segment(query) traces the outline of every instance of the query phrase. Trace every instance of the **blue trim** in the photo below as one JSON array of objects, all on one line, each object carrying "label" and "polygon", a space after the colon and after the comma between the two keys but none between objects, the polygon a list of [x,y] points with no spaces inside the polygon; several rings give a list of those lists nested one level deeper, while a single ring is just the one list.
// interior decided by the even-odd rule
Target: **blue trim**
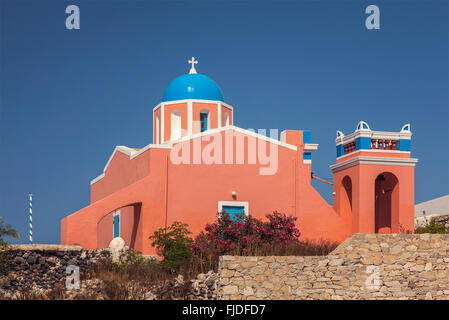
[{"label": "blue trim", "polygon": [[337,157],[343,156],[345,153],[343,144],[336,146],[337,153]]},{"label": "blue trim", "polygon": [[311,143],[311,132],[308,130],[304,130],[303,133],[303,141],[304,145],[306,143]]},{"label": "blue trim", "polygon": [[411,140],[399,140],[398,145],[398,150],[403,151],[410,151],[411,149]]},{"label": "blue trim", "polygon": [[303,155],[303,160],[310,160],[312,159],[311,154],[311,152],[304,152]]},{"label": "blue trim", "polygon": [[371,138],[367,137],[361,137],[356,139],[355,148],[356,150],[365,149],[371,149]]}]

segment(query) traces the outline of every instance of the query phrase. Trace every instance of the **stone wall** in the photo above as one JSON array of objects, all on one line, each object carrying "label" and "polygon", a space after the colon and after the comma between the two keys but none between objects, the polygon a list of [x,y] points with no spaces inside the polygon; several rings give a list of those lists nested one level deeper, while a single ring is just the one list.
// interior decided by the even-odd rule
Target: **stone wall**
[{"label": "stone wall", "polygon": [[238,256],[224,256],[220,258],[219,274],[221,287],[220,294],[222,299],[248,300],[253,299],[449,299],[449,234],[423,234],[419,235],[405,234],[382,235],[378,234],[354,234],[327,256],[302,257],[292,256],[242,257]]},{"label": "stone wall", "polygon": [[[79,290],[63,290],[62,295],[55,298],[70,299],[97,299],[102,300],[111,298],[108,294],[104,280],[96,278],[90,278],[86,279],[82,276],[93,264],[109,257],[118,258],[120,248],[92,250],[85,250],[79,246],[53,245],[12,245],[8,247],[8,271],[6,276],[0,276],[0,299],[31,299],[47,297],[49,292],[59,287],[64,288],[67,275],[66,267],[70,265],[79,266],[81,277]],[[198,274],[196,278],[186,281],[181,275],[170,280],[163,280],[153,283],[134,281],[127,284],[129,293],[125,295],[127,299],[144,299],[148,300],[165,299],[216,300],[218,291],[218,274],[210,271],[205,274]],[[154,260],[154,256],[143,256],[148,259]]]},{"label": "stone wall", "polygon": [[449,215],[432,215],[428,216],[424,216],[416,217],[415,220],[415,227],[423,227],[427,226],[433,219],[437,224],[443,224],[445,228],[446,232],[449,232]]},{"label": "stone wall", "polygon": [[53,245],[11,245],[7,251],[8,257],[8,267],[9,275],[0,279],[0,296],[8,297],[26,289],[41,291],[51,290],[64,281],[66,277],[66,266],[73,265],[80,267],[80,273],[87,270],[91,265],[101,259],[106,258],[110,255],[109,250],[84,250],[79,246]]}]

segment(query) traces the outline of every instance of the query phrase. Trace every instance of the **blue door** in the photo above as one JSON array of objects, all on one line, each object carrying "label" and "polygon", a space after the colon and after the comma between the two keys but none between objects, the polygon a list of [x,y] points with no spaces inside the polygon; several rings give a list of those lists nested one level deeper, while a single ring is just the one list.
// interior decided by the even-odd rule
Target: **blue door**
[{"label": "blue door", "polygon": [[113,238],[119,237],[120,235],[120,214],[115,214],[113,218]]},{"label": "blue door", "polygon": [[[243,216],[245,212],[244,211],[244,207],[242,206],[223,206],[222,209],[223,212],[225,212],[229,213],[231,219],[236,221],[239,216]],[[241,221],[241,218],[240,219]]]}]

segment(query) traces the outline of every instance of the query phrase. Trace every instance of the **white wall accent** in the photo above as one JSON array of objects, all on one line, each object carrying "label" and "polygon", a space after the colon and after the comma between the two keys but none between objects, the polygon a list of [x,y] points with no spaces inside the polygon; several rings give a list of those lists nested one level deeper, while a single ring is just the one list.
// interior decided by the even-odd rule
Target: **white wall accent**
[{"label": "white wall accent", "polygon": [[428,225],[432,218],[436,218],[442,216],[449,215],[449,195],[440,197],[424,202],[415,205],[414,211],[415,219],[415,227]]},{"label": "white wall accent", "polygon": [[188,121],[187,119],[188,134],[189,138],[192,134],[193,132],[193,103],[192,101],[188,101],[187,104],[187,111]]},{"label": "white wall accent", "polygon": [[217,126],[218,128],[222,127],[222,107],[221,103],[218,104],[217,117],[218,117],[217,122]]},{"label": "white wall accent", "polygon": [[423,216],[423,211],[426,211],[425,215],[428,217],[430,215],[434,215],[436,216],[449,214],[449,195],[444,196],[433,199],[415,205],[415,217],[418,217]]},{"label": "white wall accent", "polygon": [[319,144],[306,143],[305,145],[304,143],[304,152],[312,152],[317,150],[319,145]]},{"label": "white wall accent", "polygon": [[156,138],[155,142],[153,138],[153,141],[156,144],[160,144],[160,118],[158,114],[156,117]]},{"label": "white wall accent", "polygon": [[164,143],[165,137],[165,117],[164,104],[161,104],[161,139],[161,144]]}]

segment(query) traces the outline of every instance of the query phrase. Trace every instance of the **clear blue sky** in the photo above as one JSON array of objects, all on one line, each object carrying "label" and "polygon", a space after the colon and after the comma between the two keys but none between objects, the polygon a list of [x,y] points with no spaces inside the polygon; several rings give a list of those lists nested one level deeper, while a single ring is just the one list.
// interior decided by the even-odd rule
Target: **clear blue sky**
[{"label": "clear blue sky", "polygon": [[[152,142],[152,108],[160,102],[165,88],[173,78],[188,72],[187,60],[193,56],[198,58],[197,70],[215,80],[222,88],[226,102],[234,106],[237,126],[247,128],[309,129],[312,134],[312,142],[319,143],[319,150],[313,154],[313,170],[319,177],[332,178],[329,166],[335,162],[335,130],[351,133],[359,120],[366,120],[373,130],[399,131],[402,125],[410,122],[412,131],[412,156],[420,159],[415,172],[415,198],[418,203],[449,193],[449,51],[448,1],[224,1],[19,1],[1,0],[0,80],[0,215],[20,231],[22,238],[17,242],[28,242],[27,193],[34,192],[34,238],[36,243],[59,243],[60,219],[89,204],[90,180],[99,175],[116,145],[142,147]],[[81,30],[65,29],[65,7],[71,4],[79,5],[81,13]],[[365,25],[365,7],[374,3],[380,7],[380,30],[366,30]],[[326,200],[331,201],[331,186],[313,183]]]}]

